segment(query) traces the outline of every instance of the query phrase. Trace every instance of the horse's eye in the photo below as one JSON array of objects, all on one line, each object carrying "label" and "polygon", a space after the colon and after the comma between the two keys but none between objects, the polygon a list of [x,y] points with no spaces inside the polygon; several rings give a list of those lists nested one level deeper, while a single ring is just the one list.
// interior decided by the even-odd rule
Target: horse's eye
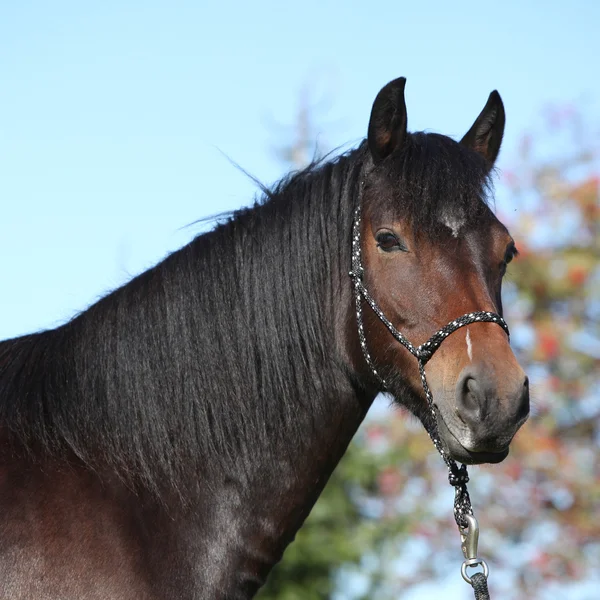
[{"label": "horse's eye", "polygon": [[512,242],[507,249],[505,253],[504,259],[500,265],[501,273],[501,277],[505,277],[504,276],[507,270],[507,265],[518,255],[518,251]]},{"label": "horse's eye", "polygon": [[406,251],[406,249],[394,233],[387,231],[377,232],[376,239],[377,245],[382,251],[387,252],[399,251],[400,250]]},{"label": "horse's eye", "polygon": [[507,250],[505,254],[504,261],[505,265],[509,264],[518,254],[518,250],[512,243]]}]

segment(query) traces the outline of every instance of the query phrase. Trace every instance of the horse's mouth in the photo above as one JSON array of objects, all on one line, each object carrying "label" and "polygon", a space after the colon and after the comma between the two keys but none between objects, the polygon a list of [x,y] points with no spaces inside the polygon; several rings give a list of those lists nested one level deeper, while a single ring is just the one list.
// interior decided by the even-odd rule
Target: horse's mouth
[{"label": "horse's mouth", "polygon": [[492,451],[474,451],[466,449],[463,445],[452,432],[447,425],[439,410],[437,410],[437,424],[440,437],[449,454],[455,460],[466,465],[490,463],[493,464],[503,461],[509,454],[509,448],[508,446]]}]

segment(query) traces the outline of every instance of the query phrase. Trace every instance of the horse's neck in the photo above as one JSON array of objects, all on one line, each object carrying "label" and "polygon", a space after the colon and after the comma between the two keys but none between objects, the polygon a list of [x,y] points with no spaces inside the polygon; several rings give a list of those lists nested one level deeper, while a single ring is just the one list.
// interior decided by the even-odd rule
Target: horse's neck
[{"label": "horse's neck", "polygon": [[[223,467],[204,469],[200,461],[194,467],[197,471],[196,485],[186,488],[183,509],[180,498],[152,500],[152,494],[141,493],[151,499],[144,504],[151,508],[140,510],[140,502],[135,494],[123,503],[124,490],[115,496],[120,497],[118,505],[89,491],[89,487],[74,480],[69,486],[86,488],[77,501],[83,511],[86,505],[90,513],[106,511],[112,520],[113,509],[126,506],[136,530],[126,543],[138,548],[143,569],[159,597],[198,598],[252,598],[304,521],[365,415],[372,398],[357,391],[340,369],[331,367],[325,380],[327,388],[298,403],[296,420],[284,420],[272,443],[268,436],[241,445],[245,449],[236,462],[225,462]],[[41,399],[44,394],[47,357],[52,356],[54,365],[61,362],[60,347],[53,338],[57,331],[6,343],[8,350],[0,359],[21,364],[13,373],[15,388],[24,396],[33,386]],[[33,496],[51,496],[58,503],[61,490],[48,485],[34,491]],[[262,399],[255,393],[239,399],[249,405],[258,405]],[[64,503],[67,511],[62,520],[68,524],[69,514],[76,509]],[[81,547],[81,557],[97,549]],[[115,525],[115,536],[119,541],[122,525]],[[109,474],[116,491],[122,485]],[[23,503],[30,491],[24,490]]]},{"label": "horse's neck", "polygon": [[[250,481],[238,478],[235,472],[223,473],[219,481],[208,481],[198,490],[198,500],[175,518],[170,514],[163,522],[153,545],[155,560],[153,570],[161,581],[160,585],[165,585],[163,560],[171,554],[167,561],[177,563],[181,571],[173,575],[180,581],[187,581],[201,598],[247,599],[252,597],[264,582],[272,567],[276,564],[306,518],[361,422],[370,399],[357,397],[355,393],[348,391],[344,396],[335,399],[336,412],[324,418],[309,443],[296,450],[282,449],[280,459],[263,462],[259,458],[253,469],[254,476]],[[177,597],[186,597],[181,590],[177,590]]]},{"label": "horse's neck", "polygon": [[[335,276],[314,263],[304,276],[316,280],[298,282],[299,290],[281,283],[281,277],[272,273],[271,286],[248,284],[243,294],[233,294],[235,277],[211,291],[215,278],[200,283],[198,273],[212,274],[220,264],[221,248],[206,237],[103,301],[61,331],[51,332],[31,348],[23,370],[15,370],[15,410],[5,413],[16,423],[32,427],[29,437],[47,441],[47,449],[66,447],[97,472],[117,473],[131,485],[150,481],[156,487],[146,492],[151,499],[143,510],[133,494],[129,508],[147,575],[168,598],[251,598],[302,524],[365,415],[373,397],[356,390],[346,372],[350,345],[344,337],[351,310],[350,287],[313,305],[305,314],[295,314],[297,299]],[[276,241],[255,236],[252,241],[265,256]],[[333,306],[338,327],[322,318],[322,306]],[[248,325],[268,329],[270,337],[248,334]],[[161,484],[177,498],[152,496]],[[40,380],[35,395],[30,394],[28,380]],[[257,280],[265,262],[256,258]],[[340,277],[341,265],[329,266]],[[268,362],[277,360],[276,368],[268,369]]]},{"label": "horse's neck", "polygon": [[[42,505],[50,507],[47,515],[36,507],[36,526],[19,533],[18,544],[25,553],[41,545],[34,534],[50,520],[58,523],[50,548],[68,554],[76,551],[84,582],[95,583],[94,557],[106,550],[107,540],[120,549],[122,562],[114,565],[127,593],[114,592],[112,598],[131,597],[129,585],[146,585],[153,591],[147,598],[211,599],[216,598],[245,600],[253,596],[302,524],[366,413],[371,398],[358,393],[339,375],[332,374],[331,388],[307,405],[322,407],[318,416],[299,410],[296,427],[306,432],[306,438],[296,446],[282,444],[285,435],[279,435],[277,444],[270,448],[256,447],[254,455],[240,455],[240,469],[198,471],[195,493],[189,493],[183,504],[179,497],[164,497],[158,502],[149,491],[134,495],[112,474],[94,483],[97,477],[83,465],[65,469],[55,462],[41,469],[36,462],[6,462],[6,468],[16,473],[29,472],[27,480],[12,486],[3,497],[15,501],[3,507],[4,526],[19,519],[10,519],[11,512],[43,498]],[[81,524],[79,515],[84,515],[90,527],[102,526],[102,536],[74,536],[73,522]],[[42,574],[57,581],[57,589],[68,579],[71,566],[61,563],[54,573]],[[30,562],[25,561],[17,576],[29,577]],[[62,485],[55,484],[61,477],[68,480]],[[296,432],[290,432],[290,439],[296,439]],[[0,571],[8,566],[0,562]],[[258,398],[245,398],[248,403]]]}]

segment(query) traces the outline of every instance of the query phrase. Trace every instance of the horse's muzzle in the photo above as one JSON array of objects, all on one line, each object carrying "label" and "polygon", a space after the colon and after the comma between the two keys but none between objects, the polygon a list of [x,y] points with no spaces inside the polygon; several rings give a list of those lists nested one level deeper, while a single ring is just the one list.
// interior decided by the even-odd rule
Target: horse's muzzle
[{"label": "horse's muzzle", "polygon": [[500,383],[495,381],[491,369],[472,364],[463,369],[457,380],[453,401],[451,403],[452,393],[435,405],[440,435],[449,452],[454,459],[466,464],[495,463],[502,461],[508,454],[508,447],[516,432],[527,419],[529,412],[529,392],[528,379],[522,372],[513,376],[512,381],[505,379]]},{"label": "horse's muzzle", "polygon": [[480,451],[469,450],[462,444],[449,428],[439,410],[437,410],[437,426],[440,437],[450,456],[455,460],[464,464],[471,465],[471,464],[498,463],[502,461],[508,456],[509,452],[508,443],[505,447],[500,447],[496,450]]}]

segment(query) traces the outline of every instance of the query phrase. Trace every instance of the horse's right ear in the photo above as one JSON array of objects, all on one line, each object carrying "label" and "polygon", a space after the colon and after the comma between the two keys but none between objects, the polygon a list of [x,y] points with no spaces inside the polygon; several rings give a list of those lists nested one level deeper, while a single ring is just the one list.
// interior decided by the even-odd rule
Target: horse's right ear
[{"label": "horse's right ear", "polygon": [[383,160],[401,145],[407,133],[407,118],[404,91],[406,79],[402,77],[392,81],[382,88],[375,99],[371,113],[368,131],[368,145],[374,162],[377,163]]}]

